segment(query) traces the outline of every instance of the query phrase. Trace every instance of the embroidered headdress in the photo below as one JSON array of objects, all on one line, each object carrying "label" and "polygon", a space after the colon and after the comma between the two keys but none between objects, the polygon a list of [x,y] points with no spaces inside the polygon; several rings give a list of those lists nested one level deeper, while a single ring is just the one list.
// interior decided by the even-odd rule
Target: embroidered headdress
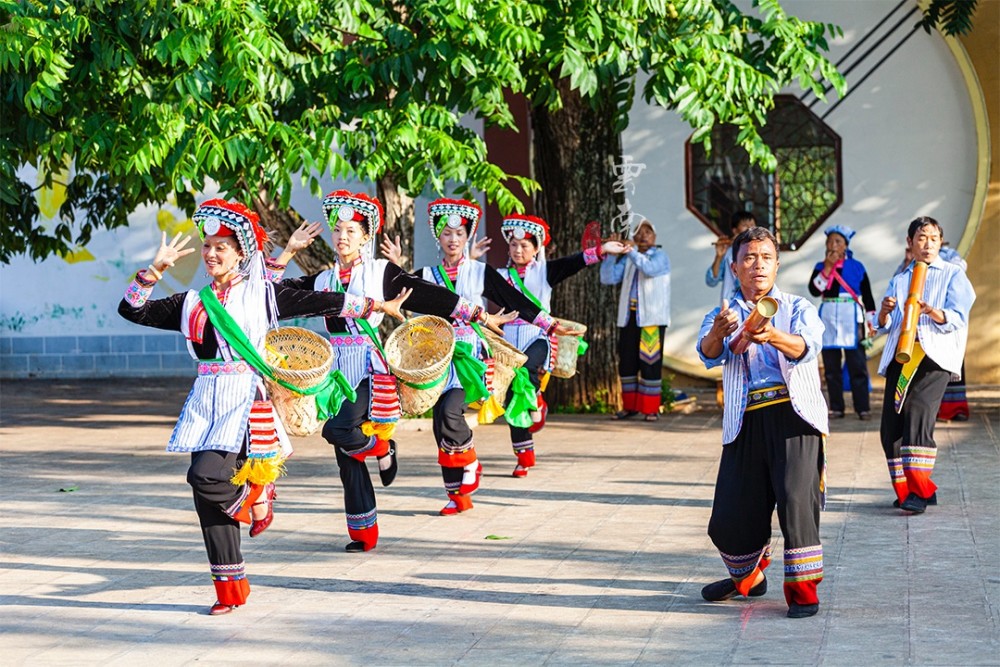
[{"label": "embroidered headdress", "polygon": [[509,242],[514,238],[518,239],[533,238],[537,239],[540,250],[549,244],[550,238],[549,228],[546,222],[539,217],[528,215],[510,214],[501,221],[501,233],[505,241]]},{"label": "embroidered headdress", "polygon": [[213,199],[202,203],[196,210],[192,218],[202,239],[208,236],[234,236],[243,257],[239,264],[242,273],[254,253],[263,252],[268,238],[267,233],[260,224],[258,214],[239,202],[232,202],[221,199]]},{"label": "embroidered headdress", "polygon": [[428,221],[435,238],[439,238],[445,227],[456,228],[466,226],[470,241],[474,238],[482,213],[481,208],[476,204],[467,200],[459,200],[442,198],[431,202],[428,207],[429,221]]},{"label": "embroidered headdress", "polygon": [[366,235],[373,238],[382,228],[384,216],[383,208],[379,200],[362,193],[353,193],[347,190],[337,190],[326,195],[322,203],[324,214],[331,228],[336,224],[337,220],[359,222],[364,226]]}]

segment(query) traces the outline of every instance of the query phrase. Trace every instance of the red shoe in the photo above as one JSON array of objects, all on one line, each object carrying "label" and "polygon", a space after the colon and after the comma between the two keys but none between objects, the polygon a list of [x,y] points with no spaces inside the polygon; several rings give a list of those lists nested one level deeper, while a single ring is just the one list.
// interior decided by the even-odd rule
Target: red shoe
[{"label": "red shoe", "polygon": [[463,495],[469,495],[477,490],[480,484],[483,468],[481,462],[477,462],[477,467],[475,475],[475,480],[473,484],[469,485],[462,484],[459,489],[459,493]]},{"label": "red shoe", "polygon": [[[263,532],[269,527],[273,520],[273,506],[276,495],[275,485],[271,482],[265,486],[264,492],[268,500],[264,502],[257,501],[253,506],[267,504],[267,514],[262,520],[252,520],[249,533],[250,537],[255,537]],[[229,612],[219,612],[223,614]]]},{"label": "red shoe", "polygon": [[468,496],[461,495],[452,498],[445,507],[440,510],[439,514],[442,516],[449,516],[458,514],[469,510],[473,508],[471,500]]},{"label": "red shoe", "polygon": [[224,615],[230,613],[238,607],[238,605],[226,605],[217,601],[210,609],[207,615]]},{"label": "red shoe", "polygon": [[521,478],[526,477],[528,473],[528,469],[518,464],[513,471],[512,474],[513,477]]}]

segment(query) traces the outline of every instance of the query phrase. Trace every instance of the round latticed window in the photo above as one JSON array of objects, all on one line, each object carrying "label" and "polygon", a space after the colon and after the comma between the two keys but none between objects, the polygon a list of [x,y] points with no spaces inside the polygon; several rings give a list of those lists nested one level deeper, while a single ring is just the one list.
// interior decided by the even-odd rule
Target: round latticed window
[{"label": "round latticed window", "polygon": [[777,237],[783,250],[796,250],[842,202],[841,138],[794,96],[775,96],[775,107],[768,113],[766,125],[761,129],[761,136],[771,149],[777,161],[776,171],[770,175],[750,164],[748,154],[736,142],[738,130],[730,125],[714,127],[711,138],[712,152],[707,154],[702,144],[686,143],[686,206],[694,215],[718,235],[729,235],[729,220],[735,211],[751,211],[760,225],[768,227]]}]

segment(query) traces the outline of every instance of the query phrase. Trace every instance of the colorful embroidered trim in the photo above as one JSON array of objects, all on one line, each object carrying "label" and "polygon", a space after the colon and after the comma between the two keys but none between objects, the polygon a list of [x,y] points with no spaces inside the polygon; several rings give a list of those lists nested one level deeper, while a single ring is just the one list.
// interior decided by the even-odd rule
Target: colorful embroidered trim
[{"label": "colorful embroidered trim", "polygon": [[366,318],[373,312],[374,304],[374,300],[368,298],[344,293],[344,304],[339,317],[346,318],[359,319]]},{"label": "colorful embroidered trim", "polygon": [[124,296],[125,301],[134,308],[138,308],[144,305],[151,295],[153,288],[152,284],[148,283],[144,284],[140,275],[145,271],[140,271],[134,276],[133,280],[129,285]]},{"label": "colorful embroidered trim", "polygon": [[225,565],[210,564],[210,570],[213,581],[235,581],[245,579],[245,561],[237,564],[223,564]]},{"label": "colorful embroidered trim", "polygon": [[278,263],[270,257],[265,260],[265,279],[270,282],[276,283],[281,281],[287,266]]},{"label": "colorful embroidered trim", "polygon": [[548,313],[542,310],[540,310],[538,314],[531,323],[541,329],[547,334],[551,334],[557,323],[555,319]]},{"label": "colorful embroidered trim", "polygon": [[394,375],[373,373],[371,377],[371,404],[369,412],[370,420],[377,423],[393,423],[399,420],[401,416],[401,410],[397,388],[397,379]]},{"label": "colorful embroidered trim", "polygon": [[741,579],[753,571],[757,566],[765,552],[766,547],[751,553],[742,555],[733,555],[724,553],[720,551],[720,555],[723,560],[725,565],[731,576],[736,579]]},{"label": "colorful embroidered trim", "polygon": [[661,359],[661,342],[658,326],[641,327],[640,334],[640,341],[639,350],[640,360],[643,364],[654,366],[660,363]]},{"label": "colorful embroidered trim", "polygon": [[785,582],[789,583],[822,579],[823,575],[822,545],[811,546],[784,550],[784,564]]},{"label": "colorful embroidered trim", "polygon": [[218,360],[212,360],[210,361],[202,361],[198,363],[197,371],[199,376],[212,375],[236,375],[248,373],[252,373],[253,369],[243,360],[230,361]]},{"label": "colorful embroidered trim", "polygon": [[786,385],[777,385],[756,390],[751,390],[748,394],[746,412],[790,401],[790,396]]},{"label": "colorful embroidered trim", "polygon": [[902,458],[901,462],[903,470],[922,471],[928,474],[933,470],[936,458],[936,448],[912,445],[903,445],[901,449]]},{"label": "colorful embroidered trim", "polygon": [[600,248],[597,246],[584,249],[583,253],[585,265],[589,266],[600,262],[601,260]]},{"label": "colorful embroidered trim", "polygon": [[350,530],[362,530],[373,527],[377,522],[377,509],[374,508],[370,511],[358,514],[346,513],[347,525]]}]

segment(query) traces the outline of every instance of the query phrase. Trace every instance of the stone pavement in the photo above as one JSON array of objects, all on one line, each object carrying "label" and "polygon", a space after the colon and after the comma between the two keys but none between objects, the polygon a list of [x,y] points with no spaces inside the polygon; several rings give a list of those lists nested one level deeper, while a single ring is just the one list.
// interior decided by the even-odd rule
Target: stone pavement
[{"label": "stone pavement", "polygon": [[736,665],[1000,665],[1000,455],[998,451],[998,391],[973,392],[973,420],[937,426],[939,505],[918,517],[894,510],[876,422],[836,421],[828,446],[830,497],[822,522],[825,567],[820,614],[807,620],[786,619],[778,557],[771,570],[771,588],[765,597],[711,604],[700,598],[701,586],[726,574],[706,534],[720,444],[720,413],[709,408],[667,416],[656,424],[614,422],[594,416],[555,416],[538,440],[539,464],[525,480],[508,476],[514,464],[504,426],[479,427],[475,437],[486,474],[473,511],[452,518],[436,516],[444,500],[431,434],[412,421],[401,434],[401,474],[391,489],[378,489],[382,540],[374,553],[347,554],[340,484],[331,450],[319,436],[298,440],[289,476],[281,482],[275,522],[265,535],[243,541],[253,591],[249,604],[222,618],[204,615],[215,598],[185,476],[187,458],[162,451],[189,384],[180,380],[89,382],[8,381],[0,389],[0,439],[3,509],[0,536],[0,660],[6,665],[132,665],[151,658],[158,666],[191,663],[333,665]]}]

